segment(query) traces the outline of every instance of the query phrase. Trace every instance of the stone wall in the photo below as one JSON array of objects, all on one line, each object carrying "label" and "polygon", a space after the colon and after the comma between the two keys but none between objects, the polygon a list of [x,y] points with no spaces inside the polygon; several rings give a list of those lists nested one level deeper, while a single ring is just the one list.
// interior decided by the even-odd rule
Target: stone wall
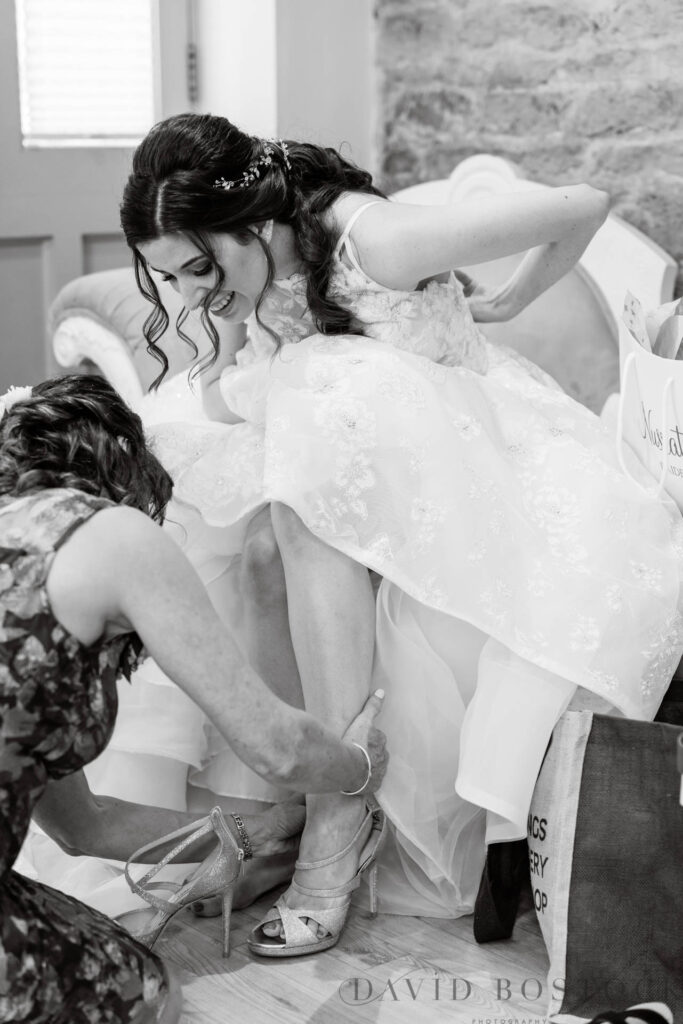
[{"label": "stone wall", "polygon": [[[515,161],[529,178],[553,185],[585,180],[611,193],[614,210],[665,248],[683,265],[683,0],[558,0],[544,3],[531,0],[376,0],[379,80],[379,176],[388,190],[449,174],[456,163],[475,152],[490,152]],[[677,293],[683,292],[683,274],[679,274]]]}]

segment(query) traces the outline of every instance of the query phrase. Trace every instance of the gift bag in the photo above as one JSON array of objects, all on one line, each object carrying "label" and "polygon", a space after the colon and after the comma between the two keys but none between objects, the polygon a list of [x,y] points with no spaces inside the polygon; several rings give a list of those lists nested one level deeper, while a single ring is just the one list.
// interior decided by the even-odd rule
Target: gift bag
[{"label": "gift bag", "polygon": [[679,302],[669,303],[649,313],[643,312],[637,300],[628,293],[625,305],[624,318],[619,324],[620,372],[620,391],[617,434],[618,455],[624,472],[630,473],[624,450],[625,443],[634,451],[653,478],[659,491],[666,491],[683,509],[683,362],[680,344],[683,327],[683,317],[676,312],[683,304]]},{"label": "gift bag", "polygon": [[683,808],[679,802],[681,777],[676,755],[683,729],[659,722],[652,723],[582,712],[566,712],[557,724],[535,788],[528,821],[528,838],[533,900],[550,959],[547,990],[549,997],[548,1015],[561,1022],[590,1018],[602,1010],[656,1000],[667,1002],[676,1016],[683,1013]]}]

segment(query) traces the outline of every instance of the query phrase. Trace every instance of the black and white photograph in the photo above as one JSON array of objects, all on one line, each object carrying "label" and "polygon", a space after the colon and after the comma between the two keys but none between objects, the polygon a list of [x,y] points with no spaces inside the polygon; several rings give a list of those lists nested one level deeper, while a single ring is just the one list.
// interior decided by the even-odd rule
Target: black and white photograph
[{"label": "black and white photograph", "polygon": [[683,3],[672,0],[0,0],[0,1024],[611,1024],[683,1024]]}]

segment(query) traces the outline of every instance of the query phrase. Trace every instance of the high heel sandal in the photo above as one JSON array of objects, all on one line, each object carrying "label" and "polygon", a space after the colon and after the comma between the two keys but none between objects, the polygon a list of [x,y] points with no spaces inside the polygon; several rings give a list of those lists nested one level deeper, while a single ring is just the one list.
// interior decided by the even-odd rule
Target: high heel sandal
[{"label": "high heel sandal", "polygon": [[[286,902],[286,893],[280,897],[262,921],[253,930],[248,941],[249,949],[258,956],[271,957],[299,956],[324,951],[338,942],[346,920],[353,891],[358,888],[363,874],[369,870],[370,911],[374,915],[377,911],[377,872],[376,857],[386,837],[386,817],[375,801],[368,801],[366,815],[350,842],[337,854],[316,862],[296,862],[295,871],[312,870],[330,865],[340,860],[356,847],[370,821],[370,832],[361,853],[358,869],[350,880],[332,889],[314,889],[301,885],[293,878],[289,890],[301,896],[329,900],[329,906],[321,909],[290,908]],[[271,938],[263,932],[263,925],[281,922],[284,939]],[[328,933],[321,938],[317,937],[316,928],[320,924]],[[304,918],[309,918],[313,925],[306,925]]]},{"label": "high heel sandal", "polygon": [[[242,867],[245,851],[227,826],[220,808],[215,807],[206,818],[179,829],[137,850],[126,863],[125,876],[130,888],[150,905],[150,909],[135,910],[123,913],[116,918],[137,940],[151,949],[171,919],[183,908],[199,900],[220,897],[223,916],[223,957],[229,956],[230,921],[234,888]],[[183,883],[170,881],[154,882],[149,880],[193,843],[213,833],[218,838],[218,846]],[[138,881],[131,878],[129,866],[159,846],[181,839],[157,864],[152,866]],[[149,890],[165,890],[172,894],[166,899],[154,894]]]},{"label": "high heel sandal", "polygon": [[627,1021],[637,1021],[643,1024],[672,1024],[673,1016],[668,1006],[660,1002],[639,1004],[622,1011],[608,1011],[600,1013],[591,1020],[588,1024],[627,1024]]}]

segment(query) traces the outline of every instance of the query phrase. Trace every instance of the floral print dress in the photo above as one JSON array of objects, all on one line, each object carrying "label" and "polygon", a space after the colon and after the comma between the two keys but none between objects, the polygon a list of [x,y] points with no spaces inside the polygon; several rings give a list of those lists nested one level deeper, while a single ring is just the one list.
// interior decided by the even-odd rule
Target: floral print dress
[{"label": "floral print dress", "polygon": [[329,292],[362,325],[362,335],[325,337],[317,332],[306,302],[306,278],[300,274],[272,283],[249,327],[249,341],[221,378],[222,397],[242,422],[226,426],[183,416],[175,396],[181,380],[171,381],[141,410],[174,479],[177,502],[198,510],[203,525],[187,536],[212,530],[217,552],[239,555],[246,522],[267,501],[290,505],[316,537],[382,576],[377,602],[374,683],[388,694],[379,723],[386,733],[392,758],[379,797],[393,825],[395,842],[380,862],[380,910],[448,917],[472,911],[483,862],[485,841],[523,838],[533,786],[553,727],[570,701],[641,719],[652,719],[683,651],[681,604],[683,521],[674,503],[656,500],[651,479],[634,459],[630,468],[638,483],[624,475],[617,460],[615,441],[599,418],[565,394],[550,377],[509,349],[489,343],[475,324],[455,274],[409,293],[384,287],[368,278],[354,259],[346,230],[339,241]]},{"label": "floral print dress", "polygon": [[167,989],[162,963],[109,919],[56,890],[27,879],[12,870],[33,810],[49,780],[64,778],[94,759],[107,743],[117,713],[116,678],[122,673],[129,677],[142,646],[134,633],[86,648],[54,619],[44,586],[54,552],[77,527],[111,502],[68,489],[55,489],[16,498],[7,495],[0,499],[0,920],[0,1021],[40,1024],[127,1024],[158,1007]]}]

